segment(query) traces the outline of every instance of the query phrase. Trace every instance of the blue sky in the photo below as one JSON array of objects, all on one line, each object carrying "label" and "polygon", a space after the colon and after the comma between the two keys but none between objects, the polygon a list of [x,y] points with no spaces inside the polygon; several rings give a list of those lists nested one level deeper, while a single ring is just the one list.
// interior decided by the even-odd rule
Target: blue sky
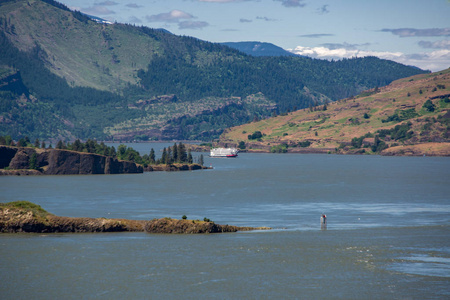
[{"label": "blue sky", "polygon": [[271,43],[298,54],[323,59],[337,59],[366,56],[371,55],[434,71],[450,68],[450,0],[217,0],[58,0],[71,8],[112,21],[147,26],[153,28],[164,28],[175,34],[191,36],[207,41],[218,42],[257,41]]}]

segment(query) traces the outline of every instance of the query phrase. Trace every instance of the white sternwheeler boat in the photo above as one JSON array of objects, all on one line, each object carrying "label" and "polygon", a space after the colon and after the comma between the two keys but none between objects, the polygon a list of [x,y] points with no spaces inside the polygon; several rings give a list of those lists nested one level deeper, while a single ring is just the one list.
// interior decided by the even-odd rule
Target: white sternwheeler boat
[{"label": "white sternwheeler boat", "polygon": [[238,155],[238,149],[234,148],[212,148],[210,152],[210,157],[237,157]]}]

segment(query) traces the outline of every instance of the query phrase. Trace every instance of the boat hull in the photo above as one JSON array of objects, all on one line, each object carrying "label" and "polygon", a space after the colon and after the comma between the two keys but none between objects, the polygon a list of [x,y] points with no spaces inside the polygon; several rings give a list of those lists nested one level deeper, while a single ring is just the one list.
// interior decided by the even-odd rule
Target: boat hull
[{"label": "boat hull", "polygon": [[210,151],[210,157],[233,158],[238,156],[238,150],[234,148],[215,148]]}]

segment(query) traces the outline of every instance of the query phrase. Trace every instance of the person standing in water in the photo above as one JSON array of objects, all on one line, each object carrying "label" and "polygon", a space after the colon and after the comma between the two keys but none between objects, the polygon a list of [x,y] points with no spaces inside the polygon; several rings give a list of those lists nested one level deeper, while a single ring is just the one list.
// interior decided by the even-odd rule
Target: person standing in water
[{"label": "person standing in water", "polygon": [[321,219],[320,217],[321,229],[326,229],[327,225],[327,218],[325,214],[322,214]]}]

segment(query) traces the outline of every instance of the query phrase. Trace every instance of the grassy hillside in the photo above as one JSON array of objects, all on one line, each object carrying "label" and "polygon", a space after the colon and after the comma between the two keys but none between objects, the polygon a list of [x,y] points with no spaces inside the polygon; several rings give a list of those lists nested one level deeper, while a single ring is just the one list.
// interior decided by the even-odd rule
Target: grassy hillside
[{"label": "grassy hillside", "polygon": [[0,134],[13,136],[16,140],[28,135],[32,139],[65,139],[86,138],[131,140],[144,137],[155,139],[215,139],[227,128],[280,113],[319,105],[357,94],[363,90],[385,85],[397,79],[426,72],[421,70],[373,57],[351,59],[335,62],[299,57],[252,57],[225,46],[188,37],[177,36],[165,31],[122,24],[101,24],[78,12],[73,12],[63,5],[53,0],[4,0],[0,4]]},{"label": "grassy hillside", "polygon": [[111,26],[104,24],[99,24],[82,16],[63,9],[58,9],[43,1],[37,0],[27,1],[7,1],[1,4],[0,14],[1,26],[15,46],[20,50],[30,52],[38,44],[47,55],[42,58],[49,69],[58,76],[66,79],[71,85],[92,87],[103,90],[118,91],[125,87],[127,83],[137,84],[136,72],[138,68],[147,65],[155,54],[161,53],[161,45],[154,37],[139,31],[138,27],[122,26],[118,24]]},{"label": "grassy hillside", "polygon": [[226,131],[220,138],[221,143],[230,145],[244,142],[249,151],[298,152],[366,153],[405,154],[432,154],[434,150],[439,155],[450,155],[450,68],[441,72],[415,76],[398,80],[385,87],[370,90],[362,93],[358,96],[345,99],[312,109],[306,109],[268,119],[239,126]]}]

